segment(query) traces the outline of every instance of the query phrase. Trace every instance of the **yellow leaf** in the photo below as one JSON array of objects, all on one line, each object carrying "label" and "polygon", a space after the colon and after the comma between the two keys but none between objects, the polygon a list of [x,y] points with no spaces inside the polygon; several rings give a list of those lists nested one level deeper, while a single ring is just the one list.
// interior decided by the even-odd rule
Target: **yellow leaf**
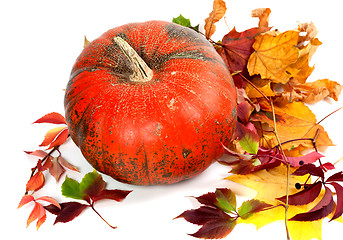
[{"label": "yellow leaf", "polygon": [[227,8],[225,2],[222,0],[214,0],[213,5],[213,9],[208,18],[205,19],[205,26],[204,24],[205,35],[207,39],[211,37],[214,33],[216,29],[216,27],[214,24],[220,20],[225,14]]},{"label": "yellow leaf", "polygon": [[258,88],[258,90],[251,85],[249,84],[247,85],[246,90],[245,88],[247,94],[250,99],[255,98],[260,98],[264,96],[260,93],[262,92],[265,96],[269,97],[270,96],[275,96],[275,92],[271,89],[271,82],[268,80],[263,79],[255,77],[251,82],[255,85],[254,86]]},{"label": "yellow leaf", "polygon": [[[290,140],[306,138],[314,138],[318,128],[319,130],[319,134],[316,142],[317,146],[332,146],[333,144],[322,126],[316,123],[317,121],[315,116],[309,108],[302,102],[294,102],[280,105],[274,105],[275,116],[277,132],[281,142],[284,142]],[[273,128],[274,124],[273,119],[272,110],[268,104],[262,106],[262,111],[253,115],[251,120],[257,121],[261,121],[261,123],[266,123],[269,128]],[[281,145],[285,149],[290,149],[301,145],[307,148],[312,148],[313,146],[311,141],[307,140],[300,140]],[[263,144],[267,147],[273,147],[278,144],[273,132],[264,132],[264,137],[268,142]],[[263,129],[267,126],[266,125],[262,125]]]},{"label": "yellow leaf", "polygon": [[247,67],[250,75],[260,74],[262,79],[269,79],[277,83],[287,83],[294,73],[290,73],[288,70],[289,66],[297,61],[299,54],[299,50],[296,46],[298,43],[299,31],[292,30],[281,33],[269,32],[260,35],[256,37],[253,46],[255,50],[251,55],[248,62]]}]

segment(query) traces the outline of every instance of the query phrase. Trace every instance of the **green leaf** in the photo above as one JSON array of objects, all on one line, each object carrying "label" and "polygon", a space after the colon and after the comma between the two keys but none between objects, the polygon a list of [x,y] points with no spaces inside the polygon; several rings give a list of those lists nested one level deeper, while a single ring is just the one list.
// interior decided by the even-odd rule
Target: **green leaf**
[{"label": "green leaf", "polygon": [[250,122],[245,126],[237,121],[236,129],[239,141],[240,146],[247,152],[251,154],[257,154],[259,147],[259,137],[255,128],[254,125]]},{"label": "green leaf", "polygon": [[224,211],[228,213],[232,212],[236,212],[236,198],[235,194],[229,189],[226,188],[222,189],[216,189],[215,195],[216,197],[217,202],[215,204],[217,207]]},{"label": "green leaf", "polygon": [[95,170],[92,172],[88,173],[85,175],[80,183],[80,191],[85,194],[86,194],[91,198],[95,197],[100,192],[105,188],[106,184],[101,175]]},{"label": "green leaf", "polygon": [[180,14],[177,18],[173,18],[172,22],[178,24],[182,26],[189,27],[191,27],[191,24],[190,19],[187,19]]},{"label": "green leaf", "polygon": [[251,199],[253,200],[250,200],[243,202],[241,206],[238,210],[238,215],[243,219],[247,219],[254,213],[256,213],[264,210],[267,208],[273,206],[264,202],[255,199]]},{"label": "green leaf", "polygon": [[66,197],[77,199],[82,199],[83,201],[86,196],[80,189],[80,183],[73,179],[66,177],[61,187],[62,195]]}]

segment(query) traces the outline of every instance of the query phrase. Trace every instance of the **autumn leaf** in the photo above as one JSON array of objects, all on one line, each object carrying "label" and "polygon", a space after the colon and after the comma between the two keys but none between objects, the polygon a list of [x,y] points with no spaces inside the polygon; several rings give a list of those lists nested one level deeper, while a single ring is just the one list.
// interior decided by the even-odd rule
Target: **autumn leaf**
[{"label": "autumn leaf", "polygon": [[222,0],[214,0],[213,5],[213,9],[208,18],[205,19],[205,26],[204,24],[205,34],[206,38],[209,39],[214,33],[216,29],[215,23],[219,21],[225,14],[227,8],[226,7],[226,3]]},{"label": "autumn leaf", "polygon": [[[310,109],[302,102],[294,102],[282,105],[274,105],[275,115],[275,121],[277,132],[281,142],[285,142],[294,139],[299,139],[314,138],[318,129],[319,134],[316,140],[317,146],[332,146],[333,144],[328,135],[322,126],[316,123],[317,119]],[[259,121],[262,123],[266,123],[271,129],[274,125],[274,122],[271,108],[268,104],[264,104],[262,101],[260,102],[262,111],[255,114],[250,118],[255,121]],[[285,149],[289,149],[297,147],[301,145],[311,149],[313,146],[312,142],[308,140],[300,140],[298,141],[294,141],[281,145]],[[266,141],[261,144],[266,147],[272,147],[278,144],[274,134],[267,131],[264,131],[262,138]]]},{"label": "autumn leaf", "polygon": [[176,218],[183,218],[189,222],[195,224],[202,226],[198,231],[190,235],[197,238],[214,239],[223,238],[229,234],[233,230],[236,225],[238,218],[248,219],[252,214],[266,210],[270,205],[258,200],[245,201],[237,210],[236,207],[236,196],[230,189],[224,188],[218,188],[215,192],[211,192],[194,198],[204,205],[197,209],[189,210],[185,211]]},{"label": "autumn leaf", "polygon": [[236,130],[239,142],[239,143],[243,149],[247,152],[251,154],[255,154],[258,152],[259,144],[259,137],[255,128],[254,125],[250,122],[245,126],[237,121],[236,126]]},{"label": "autumn leaf", "polygon": [[94,171],[86,174],[83,178],[80,183],[73,179],[66,177],[66,178],[61,187],[61,191],[63,196],[74,199],[83,200],[87,202],[87,204],[83,204],[76,202],[71,202],[61,203],[61,211],[56,211],[56,209],[52,207],[48,208],[50,212],[57,215],[55,223],[61,222],[65,223],[70,221],[80,215],[83,210],[89,207],[98,214],[105,223],[112,228],[116,228],[109,224],[106,220],[102,218],[100,214],[95,210],[94,205],[98,200],[108,199],[118,201],[122,201],[131,191],[118,190],[116,189],[111,190],[105,189],[106,183],[103,179],[101,175],[94,170]]},{"label": "autumn leaf", "polygon": [[45,136],[43,142],[38,146],[49,146],[48,149],[61,145],[65,142],[68,137],[69,134],[68,129],[67,127],[57,127],[48,131]]},{"label": "autumn leaf", "polygon": [[254,51],[251,55],[248,62],[247,67],[250,75],[260,74],[262,79],[269,79],[274,82],[279,83],[286,83],[296,73],[289,73],[289,66],[297,61],[299,56],[299,50],[296,46],[298,42],[299,31],[290,30],[282,33],[272,32],[265,33],[260,35],[256,37],[253,45]]},{"label": "autumn leaf", "polygon": [[37,202],[38,201],[44,201],[49,203],[58,209],[61,209],[61,207],[57,201],[53,198],[48,196],[43,196],[36,199],[31,195],[24,195],[21,200],[18,206],[18,208],[20,208],[25,205],[33,201],[34,205],[34,206],[27,220],[27,228],[33,221],[37,220],[36,227],[37,231],[39,229],[42,224],[46,221],[46,213],[45,209],[41,203]]},{"label": "autumn leaf", "polygon": [[261,27],[268,27],[269,16],[271,12],[271,9],[269,8],[260,8],[252,11],[251,16],[259,18],[259,22],[258,26]]},{"label": "autumn leaf", "polygon": [[257,28],[253,28],[246,30],[242,32],[237,32],[235,28],[234,28],[227,34],[223,37],[221,44],[214,45],[215,47],[220,56],[221,56],[231,72],[239,72],[245,70],[249,58],[251,54],[254,50],[252,46],[255,40],[255,37],[262,33],[270,30],[270,27],[261,27]]},{"label": "autumn leaf", "polygon": [[60,114],[56,112],[52,112],[45,115],[39,119],[32,123],[44,123],[61,124],[66,124],[65,118]]},{"label": "autumn leaf", "polygon": [[26,191],[37,191],[43,187],[45,182],[45,178],[43,172],[39,171],[38,171],[30,178],[26,185]]}]

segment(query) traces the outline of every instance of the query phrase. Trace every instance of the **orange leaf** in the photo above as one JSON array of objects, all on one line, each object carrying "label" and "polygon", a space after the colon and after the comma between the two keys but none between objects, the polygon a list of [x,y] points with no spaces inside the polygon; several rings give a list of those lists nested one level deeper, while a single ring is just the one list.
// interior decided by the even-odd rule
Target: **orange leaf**
[{"label": "orange leaf", "polygon": [[34,197],[31,195],[24,195],[21,200],[17,208],[20,208],[26,204],[32,201],[34,201]]},{"label": "orange leaf", "polygon": [[61,134],[61,133],[67,129],[66,127],[57,127],[48,131],[45,136],[43,142],[38,146],[48,146],[53,143],[56,138],[57,140],[57,136]]},{"label": "orange leaf", "polygon": [[37,172],[37,173],[33,175],[27,183],[26,186],[26,191],[36,191],[43,187],[43,186],[45,182],[44,174],[40,171]]},{"label": "orange leaf", "polygon": [[216,29],[216,27],[214,24],[220,20],[225,14],[227,8],[225,2],[222,0],[214,0],[213,5],[213,9],[208,18],[205,19],[205,26],[204,24],[205,34],[206,38],[209,39],[214,33]]},{"label": "orange leaf", "polygon": [[49,147],[49,149],[53,148],[54,147],[59,146],[66,142],[67,139],[69,135],[69,131],[68,128],[64,128],[66,129],[63,129],[51,143]]},{"label": "orange leaf", "polygon": [[35,205],[29,216],[27,220],[27,227],[35,220],[44,217],[45,213],[45,211],[44,207],[40,204],[36,202],[35,201]]},{"label": "orange leaf", "polygon": [[54,205],[60,209],[61,209],[61,207],[59,203],[53,198],[48,196],[42,196],[44,197],[40,197],[35,200],[40,200],[48,202]]},{"label": "orange leaf", "polygon": [[46,221],[46,214],[43,215],[43,216],[39,218],[36,224],[36,229],[38,230],[42,224]]},{"label": "orange leaf", "polygon": [[60,114],[56,112],[52,112],[52,113],[47,114],[42,117],[34,122],[32,123],[44,123],[61,124],[66,124],[65,118]]},{"label": "orange leaf", "polygon": [[255,42],[252,47],[256,50],[251,54],[247,66],[250,75],[260,74],[262,79],[269,79],[274,82],[279,83],[287,83],[292,76],[297,73],[289,72],[289,65],[295,63],[298,59],[299,53],[299,49],[295,47],[298,43],[299,31],[287,31],[283,33],[272,32],[268,32],[260,35],[255,38]]}]

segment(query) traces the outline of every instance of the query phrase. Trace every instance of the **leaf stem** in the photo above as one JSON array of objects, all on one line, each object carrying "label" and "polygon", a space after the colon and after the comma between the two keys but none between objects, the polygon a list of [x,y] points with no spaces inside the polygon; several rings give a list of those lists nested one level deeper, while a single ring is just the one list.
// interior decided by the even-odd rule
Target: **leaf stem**
[{"label": "leaf stem", "polygon": [[[49,157],[50,157],[53,152],[58,151],[60,145],[55,147],[54,147],[42,158],[41,162],[42,166],[44,163],[48,158]],[[35,166],[35,167],[31,169],[31,174],[29,179],[31,179],[35,173],[37,169],[37,166]],[[29,194],[28,193],[28,191],[25,191],[25,195]]]},{"label": "leaf stem", "polygon": [[290,189],[289,185],[290,181],[290,165],[284,152],[281,146],[281,142],[278,135],[277,131],[275,113],[273,102],[269,100],[270,105],[272,110],[273,119],[274,129],[274,133],[278,143],[280,152],[281,152],[283,156],[286,163],[287,169],[287,173],[286,190],[286,194],[285,213],[285,226],[287,238],[287,240],[291,240],[290,235],[288,227],[288,217],[289,199],[289,193]]},{"label": "leaf stem", "polygon": [[106,221],[101,215],[94,207],[94,202],[90,203],[89,205],[96,214],[110,227],[113,229],[115,229],[118,227],[114,226],[113,226]]}]

